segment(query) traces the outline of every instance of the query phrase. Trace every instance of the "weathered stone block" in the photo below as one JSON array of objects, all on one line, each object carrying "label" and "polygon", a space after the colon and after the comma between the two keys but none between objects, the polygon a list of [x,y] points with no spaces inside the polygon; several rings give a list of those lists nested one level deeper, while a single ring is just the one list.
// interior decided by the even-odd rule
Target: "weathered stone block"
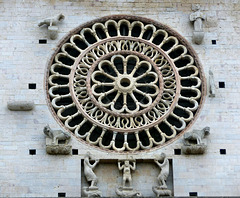
[{"label": "weathered stone block", "polygon": [[34,107],[34,102],[30,101],[10,101],[12,102],[8,102],[7,105],[8,109],[12,111],[31,111]]}]

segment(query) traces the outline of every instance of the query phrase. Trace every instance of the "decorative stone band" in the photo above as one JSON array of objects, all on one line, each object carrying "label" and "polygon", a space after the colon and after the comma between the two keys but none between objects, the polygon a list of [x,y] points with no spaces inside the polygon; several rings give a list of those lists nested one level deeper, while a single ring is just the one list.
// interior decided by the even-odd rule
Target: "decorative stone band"
[{"label": "decorative stone band", "polygon": [[182,37],[167,26],[145,18],[123,15],[117,15],[98,19],[85,24],[75,29],[62,40],[49,62],[46,77],[46,86],[49,105],[55,117],[66,130],[73,133],[78,139],[100,148],[119,152],[138,151],[161,147],[171,142],[191,126],[196,117],[203,102],[206,92],[204,75],[198,59],[194,51]]}]

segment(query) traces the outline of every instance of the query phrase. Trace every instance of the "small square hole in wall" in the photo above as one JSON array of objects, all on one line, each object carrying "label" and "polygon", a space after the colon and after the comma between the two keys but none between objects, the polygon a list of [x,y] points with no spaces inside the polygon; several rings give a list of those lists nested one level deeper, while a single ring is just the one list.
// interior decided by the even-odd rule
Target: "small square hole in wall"
[{"label": "small square hole in wall", "polygon": [[47,44],[47,39],[39,39],[39,44]]},{"label": "small square hole in wall", "polygon": [[189,196],[198,196],[198,193],[196,192],[189,192]]},{"label": "small square hole in wall", "polygon": [[28,86],[29,89],[36,89],[36,83],[29,83]]},{"label": "small square hole in wall", "polygon": [[58,197],[66,197],[66,193],[62,192],[60,193],[58,193]]},{"label": "small square hole in wall", "polygon": [[181,149],[174,149],[174,154],[177,155],[181,155]]},{"label": "small square hole in wall", "polygon": [[36,149],[29,149],[29,155],[36,155]]},{"label": "small square hole in wall", "polygon": [[219,88],[225,88],[225,82],[219,82]]},{"label": "small square hole in wall", "polygon": [[72,149],[72,155],[78,155],[78,149]]},{"label": "small square hole in wall", "polygon": [[212,40],[212,45],[216,45],[216,40]]},{"label": "small square hole in wall", "polygon": [[226,149],[220,149],[220,154],[222,155],[226,155]]}]

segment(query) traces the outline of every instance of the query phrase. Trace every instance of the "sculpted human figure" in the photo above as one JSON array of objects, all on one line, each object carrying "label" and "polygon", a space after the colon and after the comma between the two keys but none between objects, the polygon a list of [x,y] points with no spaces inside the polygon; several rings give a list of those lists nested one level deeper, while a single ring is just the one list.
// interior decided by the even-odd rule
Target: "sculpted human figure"
[{"label": "sculpted human figure", "polygon": [[136,163],[134,160],[132,165],[131,165],[129,160],[125,160],[123,164],[121,166],[121,162],[119,160],[118,165],[119,170],[123,170],[123,187],[126,187],[126,183],[129,182],[129,185],[131,188],[132,184],[131,170],[135,170],[136,168]]},{"label": "sculpted human figure", "polygon": [[[92,158],[90,153],[88,151],[86,155],[84,158],[84,173],[86,178],[88,182],[91,182],[91,184],[89,188],[94,187],[96,187],[98,179],[96,175],[93,171],[94,167],[95,168],[99,161],[99,159],[94,159]],[[89,162],[92,160],[96,161],[92,164]]]},{"label": "sculpted human figure", "polygon": [[[165,153],[161,153],[160,158],[154,160],[157,165],[158,165],[161,170],[157,178],[160,186],[158,187],[160,188],[164,188],[162,189],[166,188],[167,189],[166,181],[168,177],[169,173],[169,160],[167,158]],[[164,161],[162,163],[158,162],[160,161]]]},{"label": "sculpted human figure", "polygon": [[197,44],[201,44],[202,41],[204,36],[203,27],[203,19],[204,21],[206,17],[205,16],[200,10],[200,6],[198,3],[197,5],[193,5],[192,8],[192,9],[194,12],[190,14],[190,21],[193,22],[194,28],[193,37],[193,41]]},{"label": "sculpted human figure", "polygon": [[215,97],[215,91],[214,78],[213,73],[210,69],[209,71],[209,96],[211,97]]},{"label": "sculpted human figure", "polygon": [[204,21],[206,17],[205,16],[200,10],[200,5],[198,4],[194,6],[193,7],[192,9],[194,12],[190,14],[190,21],[193,22],[194,26],[194,30],[197,31],[203,31],[203,19]]}]

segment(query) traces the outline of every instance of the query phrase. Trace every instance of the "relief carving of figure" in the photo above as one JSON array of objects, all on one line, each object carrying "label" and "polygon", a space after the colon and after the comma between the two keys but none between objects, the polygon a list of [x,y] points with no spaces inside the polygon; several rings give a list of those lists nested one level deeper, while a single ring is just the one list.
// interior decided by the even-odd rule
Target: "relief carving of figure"
[{"label": "relief carving of figure", "polygon": [[118,164],[118,168],[119,170],[123,170],[123,187],[126,187],[126,183],[129,182],[129,185],[131,188],[132,184],[131,170],[135,170],[136,168],[136,163],[134,160],[132,165],[131,165],[129,160],[125,160],[123,164],[121,166],[121,162],[119,160]]},{"label": "relief carving of figure", "polygon": [[[168,177],[169,173],[169,161],[166,157],[165,153],[161,153],[160,157],[159,159],[155,159],[154,162],[158,165],[161,170],[157,178],[160,186],[158,187],[163,188],[167,188],[166,181]],[[158,162],[160,161],[164,161],[162,163]]]},{"label": "relief carving of figure", "polygon": [[193,36],[193,41],[197,44],[201,44],[204,36],[203,27],[203,21],[204,21],[206,17],[205,16],[200,10],[200,6],[198,3],[197,5],[193,5],[192,8],[192,9],[194,12],[190,14],[190,21],[193,22],[194,29]]},{"label": "relief carving of figure", "polygon": [[[95,167],[96,167],[99,162],[99,159],[95,159],[91,156],[90,152],[87,152],[84,158],[84,174],[86,178],[87,182],[91,183],[89,187],[83,187],[83,192],[84,196],[91,197],[101,197],[102,195],[101,191],[99,191],[97,185],[98,179],[96,175],[93,171]],[[94,163],[93,164],[89,161],[94,161]]]},{"label": "relief carving of figure", "polygon": [[[92,187],[96,187],[98,179],[96,175],[93,171],[94,167],[95,168],[99,161],[99,159],[93,159],[93,158],[89,152],[87,152],[86,156],[84,158],[84,174],[86,178],[87,181],[91,183],[90,185],[90,189]],[[91,165],[90,160],[94,160],[95,162],[92,164]]]},{"label": "relief carving of figure", "polygon": [[169,162],[168,158],[167,158],[165,153],[161,153],[160,157],[154,160],[154,161],[158,166],[160,168],[160,172],[157,178],[159,186],[154,186],[152,187],[153,191],[157,196],[157,197],[164,196],[171,196],[171,190],[168,189],[166,182],[169,175]]},{"label": "relief carving of figure", "polygon": [[209,72],[209,97],[215,97],[215,89],[214,78],[213,73],[210,69]]},{"label": "relief carving of figure", "polygon": [[[118,196],[125,197],[136,197],[142,196],[141,193],[133,189],[132,184],[132,178],[131,171],[137,170],[136,169],[136,161],[134,160],[126,160],[128,159],[119,161],[118,162],[118,169],[123,171],[123,185],[117,188],[116,189],[116,193]],[[128,182],[128,186],[127,184]]]}]

